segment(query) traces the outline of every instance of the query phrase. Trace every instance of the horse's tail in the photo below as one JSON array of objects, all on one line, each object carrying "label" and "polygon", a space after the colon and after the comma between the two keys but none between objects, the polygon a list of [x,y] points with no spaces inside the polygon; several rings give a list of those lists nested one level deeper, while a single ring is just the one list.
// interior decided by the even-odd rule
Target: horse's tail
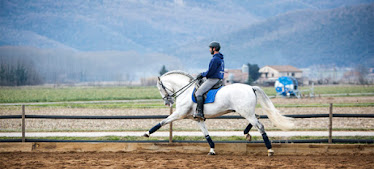
[{"label": "horse's tail", "polygon": [[253,89],[257,97],[262,108],[265,112],[272,123],[283,130],[287,130],[293,128],[294,125],[292,121],[292,118],[286,117],[281,114],[280,114],[279,110],[276,109],[271,101],[264,91],[259,87],[257,86],[252,86]]}]

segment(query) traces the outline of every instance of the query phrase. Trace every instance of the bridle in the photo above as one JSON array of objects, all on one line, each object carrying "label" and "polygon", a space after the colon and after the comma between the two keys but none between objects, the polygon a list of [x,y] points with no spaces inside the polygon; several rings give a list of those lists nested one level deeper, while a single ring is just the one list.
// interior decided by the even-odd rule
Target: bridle
[{"label": "bridle", "polygon": [[[173,92],[173,90],[167,88],[162,82],[160,78],[161,77],[158,77],[159,83],[159,84],[162,88],[166,94],[163,98],[164,101],[168,101],[172,104],[174,103],[172,99],[172,98],[176,98],[175,99],[181,94],[189,88],[192,84],[198,80],[199,79],[195,79],[190,82],[186,85],[177,91],[175,92]],[[169,94],[170,91],[173,94]]]}]

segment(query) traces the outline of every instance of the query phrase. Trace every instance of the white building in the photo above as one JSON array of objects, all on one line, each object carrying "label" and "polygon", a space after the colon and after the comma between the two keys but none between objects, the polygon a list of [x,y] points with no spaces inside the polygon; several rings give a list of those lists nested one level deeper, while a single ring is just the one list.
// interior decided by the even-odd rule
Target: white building
[{"label": "white building", "polygon": [[295,78],[299,81],[303,80],[302,79],[303,74],[302,70],[290,65],[268,65],[263,67],[258,71],[262,74],[261,75],[258,81],[261,84],[268,83],[269,85],[273,85],[278,78],[282,76],[290,76]]}]

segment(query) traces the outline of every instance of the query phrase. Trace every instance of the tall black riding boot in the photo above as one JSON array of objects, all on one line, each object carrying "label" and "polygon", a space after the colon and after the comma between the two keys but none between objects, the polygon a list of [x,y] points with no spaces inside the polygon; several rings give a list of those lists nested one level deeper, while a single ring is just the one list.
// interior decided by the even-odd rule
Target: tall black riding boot
[{"label": "tall black riding boot", "polygon": [[196,97],[197,105],[197,111],[194,116],[194,118],[198,118],[204,120],[204,118],[205,120],[203,111],[204,103],[204,97],[202,96],[198,96]]}]

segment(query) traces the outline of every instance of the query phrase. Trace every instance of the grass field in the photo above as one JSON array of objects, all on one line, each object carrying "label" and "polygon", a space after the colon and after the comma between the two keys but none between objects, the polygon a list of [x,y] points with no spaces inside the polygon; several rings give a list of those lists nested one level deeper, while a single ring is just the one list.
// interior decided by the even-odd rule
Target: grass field
[{"label": "grass field", "polygon": [[[359,85],[345,86],[333,85],[331,86],[315,86],[314,88],[314,92],[317,94],[334,94],[359,93],[373,93],[374,91],[374,86],[365,86]],[[300,87],[300,90],[310,89],[310,87]]]},{"label": "grass field", "polygon": [[[156,87],[60,87],[56,88],[48,87],[0,87],[0,103],[11,103],[44,102],[74,101],[87,101],[110,100],[126,100],[149,99],[161,99],[160,95]],[[323,94],[356,93],[374,93],[374,86],[315,86],[314,90],[316,94]],[[264,87],[263,90],[270,96],[275,95],[276,93],[273,87]],[[309,89],[309,87],[301,87],[300,90]]]},{"label": "grass field", "polygon": [[160,95],[156,87],[67,87],[59,88],[37,87],[2,87],[0,90],[0,102],[3,103],[30,102],[46,102],[69,101],[82,101],[105,100],[124,100],[147,99],[160,99]]}]

